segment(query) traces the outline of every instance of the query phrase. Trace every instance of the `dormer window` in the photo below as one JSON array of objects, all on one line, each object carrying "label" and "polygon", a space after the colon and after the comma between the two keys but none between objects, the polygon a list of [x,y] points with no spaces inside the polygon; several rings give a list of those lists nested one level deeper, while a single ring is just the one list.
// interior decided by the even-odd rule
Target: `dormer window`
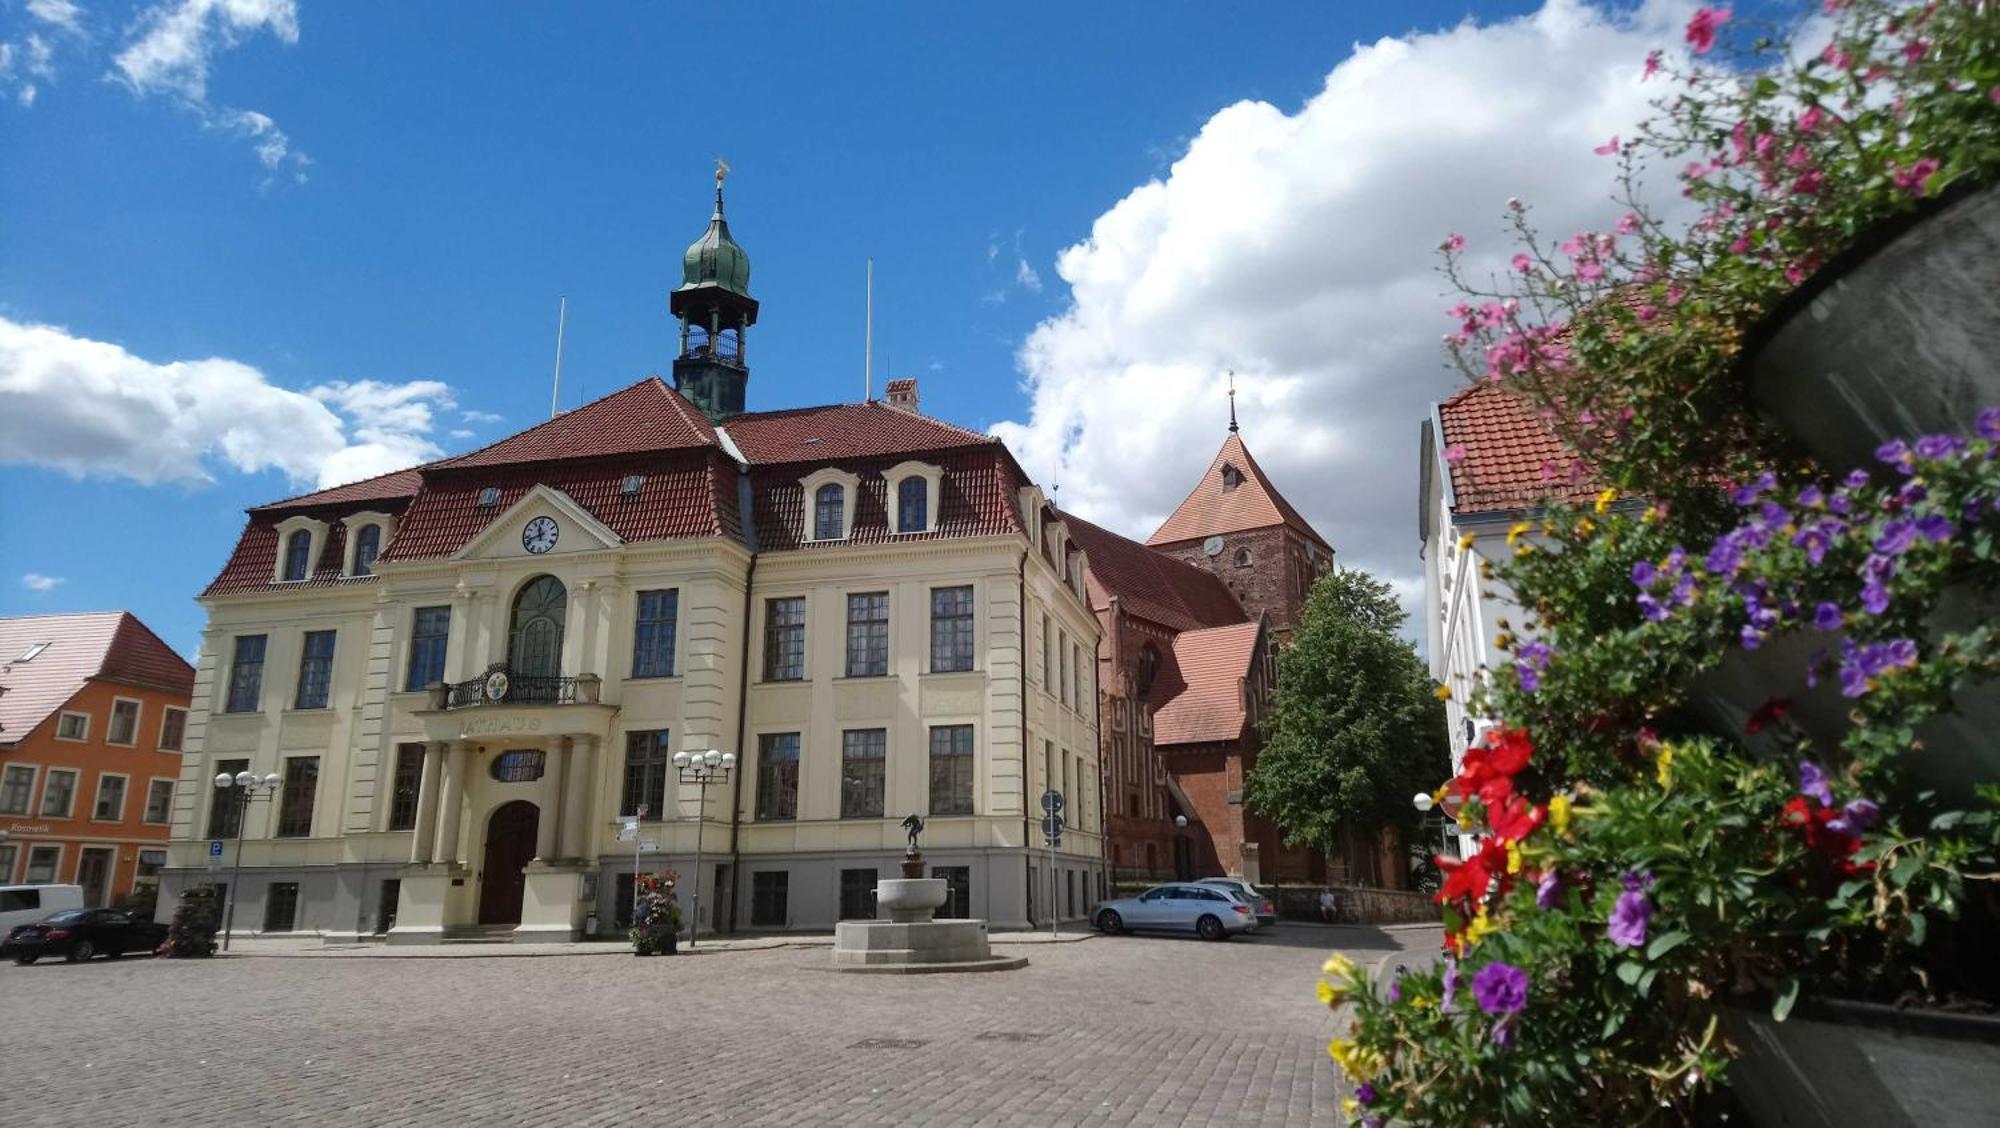
[{"label": "dormer window", "polygon": [[845,490],[841,485],[830,483],[821,486],[814,492],[814,539],[823,540],[843,539],[842,532],[845,504]]},{"label": "dormer window", "polygon": [[309,567],[312,536],[309,530],[300,529],[292,532],[286,537],[281,578],[285,581],[300,581],[306,579]]},{"label": "dormer window", "polygon": [[890,527],[896,534],[917,534],[935,531],[939,505],[939,495],[943,472],[940,467],[911,459],[884,472],[884,478],[889,487],[887,496]]},{"label": "dormer window", "polygon": [[853,531],[859,482],[857,475],[832,467],[825,467],[800,480],[806,506],[803,540],[809,542],[840,541],[849,539]]},{"label": "dormer window", "polygon": [[1225,492],[1231,491],[1240,486],[1244,479],[1242,472],[1232,464],[1225,463],[1221,471],[1222,484]]},{"label": "dormer window", "polygon": [[373,524],[363,525],[357,532],[353,566],[351,574],[355,576],[371,576],[373,565],[380,553],[381,526]]}]

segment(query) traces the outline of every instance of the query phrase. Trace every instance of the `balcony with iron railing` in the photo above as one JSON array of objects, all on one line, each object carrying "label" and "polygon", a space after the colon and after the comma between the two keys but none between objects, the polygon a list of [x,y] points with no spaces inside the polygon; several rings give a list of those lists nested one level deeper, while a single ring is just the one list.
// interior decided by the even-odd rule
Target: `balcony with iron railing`
[{"label": "balcony with iron railing", "polygon": [[490,667],[478,676],[455,683],[438,683],[430,687],[430,710],[441,711],[500,706],[554,706],[579,704],[594,705],[600,702],[602,678],[594,673],[569,676],[516,675],[501,664]]}]

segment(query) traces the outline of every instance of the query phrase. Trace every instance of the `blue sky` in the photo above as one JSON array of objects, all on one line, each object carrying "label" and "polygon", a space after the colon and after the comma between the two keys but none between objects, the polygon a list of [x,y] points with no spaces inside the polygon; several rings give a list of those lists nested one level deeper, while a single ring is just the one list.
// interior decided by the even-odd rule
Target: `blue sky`
[{"label": "blue sky", "polygon": [[[0,318],[92,372],[52,400],[50,367],[24,392],[27,346],[0,355],[1,614],[126,607],[190,651],[203,618],[193,598],[226,557],[248,506],[314,486],[304,450],[375,443],[344,466],[408,450],[461,451],[546,417],[558,295],[569,297],[564,403],[668,370],[673,348],[665,297],[708,214],[713,154],[728,158],[731,227],[750,252],[763,317],[751,336],[752,409],[861,398],[863,260],[875,257],[877,372],[920,377],[927,412],[1006,436],[1037,477],[1061,471],[1083,511],[1142,537],[1199,473],[1221,437],[1220,367],[1240,368],[1251,448],[1355,563],[1414,573],[1414,455],[1421,405],[1451,387],[1435,357],[1363,332],[1321,333],[1267,320],[1274,310],[1311,310],[1333,285],[1378,295],[1427,272],[1444,225],[1496,224],[1508,176],[1451,172],[1453,123],[1474,107],[1435,106],[1439,129],[1369,136],[1365,124],[1461,77],[1489,48],[1501,77],[1549,67],[1543,53],[1573,49],[1623,69],[1574,81],[1522,76],[1521,142],[1569,153],[1632,111],[1589,92],[1633,83],[1642,46],[1672,26],[1674,3],[1613,17],[1573,4],[1258,4],[1253,15],[1212,5],[531,5],[461,6],[241,0],[232,17],[204,1],[0,0]],[[213,402],[164,408],[184,455],[149,463],[146,412],[127,419],[126,379],[160,390],[160,365],[215,359],[188,393]],[[1359,445],[1339,424],[1345,407],[1392,400],[1391,432]],[[1397,499],[1348,506],[1342,457],[1369,449],[1367,492]],[[1447,171],[1411,172],[1379,157],[1404,136]],[[1104,382],[1064,356],[1110,352],[1122,367]],[[1433,352],[1442,299],[1410,290]],[[1101,386],[1129,427],[1077,403]],[[1186,357],[1185,371],[1157,372],[1150,341]],[[1120,327],[1106,312],[1138,308],[1161,320]],[[1238,174],[1259,191],[1196,193]],[[1588,213],[1599,186],[1551,204]],[[1225,237],[1174,237],[1224,217]],[[1162,403],[1132,401],[1152,371]],[[293,419],[319,438],[291,442]]]}]

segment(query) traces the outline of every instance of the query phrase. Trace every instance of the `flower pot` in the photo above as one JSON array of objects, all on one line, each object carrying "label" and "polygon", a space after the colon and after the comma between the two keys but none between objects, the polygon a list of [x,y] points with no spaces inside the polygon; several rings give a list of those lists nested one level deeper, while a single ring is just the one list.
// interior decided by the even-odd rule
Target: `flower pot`
[{"label": "flower pot", "polygon": [[1733,1098],[1758,1128],[1864,1125],[1879,1128],[1920,1125],[1935,1128],[1994,1124],[1995,1094],[2000,1094],[2000,1018],[1895,1008],[1872,1003],[1803,999],[1784,1023],[1775,1023],[1766,1010],[1736,1009],[1732,1026],[1745,1054],[1727,1071]]},{"label": "flower pot", "polygon": [[1936,433],[1970,433],[1979,410],[2000,404],[2000,186],[1961,184],[1919,210],[1865,234],[1796,290],[1749,336],[1742,360],[1751,398],[1766,417],[1835,471],[1874,465],[1874,449],[1889,439]]}]

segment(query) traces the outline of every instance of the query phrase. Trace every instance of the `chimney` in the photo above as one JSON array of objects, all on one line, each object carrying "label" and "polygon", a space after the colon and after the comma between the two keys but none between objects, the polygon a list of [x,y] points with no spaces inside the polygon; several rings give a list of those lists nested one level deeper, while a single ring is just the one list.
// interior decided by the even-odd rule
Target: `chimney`
[{"label": "chimney", "polygon": [[919,398],[917,380],[913,378],[896,378],[888,381],[886,385],[886,402],[889,407],[915,414],[919,414]]}]

